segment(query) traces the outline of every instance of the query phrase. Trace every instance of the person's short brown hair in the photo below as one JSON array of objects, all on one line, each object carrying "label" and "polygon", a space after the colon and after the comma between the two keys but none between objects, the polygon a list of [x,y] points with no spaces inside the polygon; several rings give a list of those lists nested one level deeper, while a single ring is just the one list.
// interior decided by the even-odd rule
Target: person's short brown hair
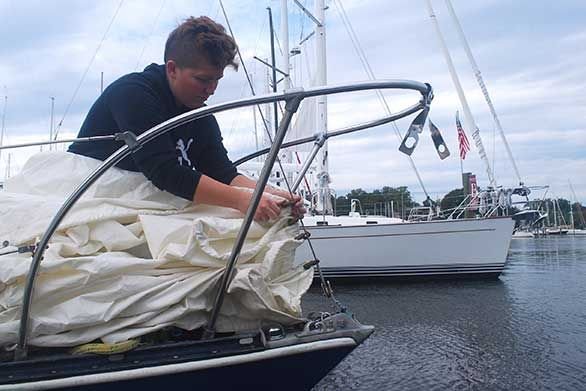
[{"label": "person's short brown hair", "polygon": [[229,65],[236,69],[239,67],[235,59],[237,47],[235,42],[230,35],[226,34],[225,28],[208,17],[204,16],[197,17],[199,18],[189,17],[171,32],[166,42],[164,56],[165,63],[171,59],[180,67],[194,67],[201,63],[202,58],[212,65],[223,69]]}]

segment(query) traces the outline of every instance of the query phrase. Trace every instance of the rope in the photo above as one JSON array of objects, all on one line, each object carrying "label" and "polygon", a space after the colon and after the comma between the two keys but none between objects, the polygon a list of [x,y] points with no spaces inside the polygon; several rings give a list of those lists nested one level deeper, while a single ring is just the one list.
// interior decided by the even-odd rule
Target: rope
[{"label": "rope", "polygon": [[97,54],[106,38],[107,35],[124,1],[125,0],[121,0],[106,30],[93,55],[75,90],[73,95],[67,106],[65,111],[55,131],[54,140],[57,140],[58,134],[63,122],[71,107],[83,82],[97,55]]},{"label": "rope", "polygon": [[123,353],[131,350],[137,347],[141,342],[137,339],[133,339],[125,341],[111,344],[107,343],[90,343],[78,346],[70,350],[70,353],[74,355],[87,354],[92,354],[107,355]]}]

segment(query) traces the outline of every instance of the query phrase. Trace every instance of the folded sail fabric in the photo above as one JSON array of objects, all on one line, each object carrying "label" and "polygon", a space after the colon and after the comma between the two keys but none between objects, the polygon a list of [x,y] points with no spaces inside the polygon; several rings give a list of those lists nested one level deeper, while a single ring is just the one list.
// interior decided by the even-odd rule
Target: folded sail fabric
[{"label": "folded sail fabric", "polygon": [[[217,285],[223,272],[242,221],[242,215],[235,210],[204,205],[195,206],[155,187],[141,174],[111,168],[82,198],[64,220],[53,237],[38,272],[31,308],[29,344],[39,346],[73,346],[99,339],[107,343],[121,342],[168,326],[192,329],[204,326],[211,312]],[[218,331],[237,331],[257,328],[264,322],[293,323],[301,317],[300,299],[311,283],[313,271],[294,264],[295,249],[301,243],[294,239],[299,229],[283,214],[277,221],[265,225],[253,223],[245,242],[217,324]],[[0,251],[35,243],[42,234],[66,197],[100,162],[94,159],[62,152],[48,152],[33,156],[19,175],[10,179],[0,197],[0,242],[7,240],[11,246]],[[0,255],[0,346],[10,349],[17,341],[23,292],[31,260],[30,253]]]}]

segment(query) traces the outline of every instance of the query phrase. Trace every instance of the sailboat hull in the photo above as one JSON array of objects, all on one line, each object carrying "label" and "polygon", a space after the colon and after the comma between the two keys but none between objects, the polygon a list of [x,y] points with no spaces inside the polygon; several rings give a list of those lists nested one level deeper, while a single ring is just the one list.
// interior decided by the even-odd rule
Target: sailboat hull
[{"label": "sailboat hull", "polygon": [[[445,220],[413,223],[381,224],[373,224],[373,219],[369,219],[369,224],[355,225],[344,224],[335,225],[335,220],[320,226],[307,224],[312,244],[319,259],[324,276],[340,278],[381,277],[411,278],[416,277],[498,277],[504,269],[514,224],[511,218]],[[308,243],[304,243],[297,251],[296,258],[300,261],[313,259]]]},{"label": "sailboat hull", "polygon": [[145,390],[158,389],[186,390],[199,389],[230,390],[239,389],[243,390],[254,389],[309,390],[358,345],[352,337],[341,337],[274,348],[261,348],[257,343],[244,347],[236,345],[238,353],[220,344],[214,347],[208,344],[204,353],[199,346],[176,346],[141,352],[133,352],[127,355],[96,356],[52,358],[48,360],[34,360],[3,364],[0,373],[0,390],[43,390],[56,389],[79,390],[123,390],[138,389]]}]

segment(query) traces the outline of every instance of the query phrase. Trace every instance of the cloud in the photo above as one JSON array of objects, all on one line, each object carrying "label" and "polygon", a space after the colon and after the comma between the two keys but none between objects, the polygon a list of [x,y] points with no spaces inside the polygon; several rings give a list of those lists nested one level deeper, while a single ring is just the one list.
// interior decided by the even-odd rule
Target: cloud
[{"label": "cloud", "polygon": [[[586,202],[586,184],[582,178],[585,171],[586,92],[586,35],[581,18],[586,9],[583,1],[567,1],[562,8],[553,3],[535,4],[529,1],[484,0],[476,2],[453,1],[525,183],[546,184],[559,187],[560,196],[567,194],[567,179],[572,180],[579,198]],[[102,71],[106,85],[125,73],[161,60],[164,42],[170,30],[187,15],[209,15],[225,24],[217,1],[161,0],[125,0],[74,100],[73,95],[120,2],[116,0],[94,2],[62,1],[56,3],[27,0],[0,2],[4,22],[0,26],[0,34],[4,37],[0,67],[0,86],[8,97],[6,116],[6,140],[11,143],[28,138],[45,138],[49,132],[50,97],[55,97],[55,122],[59,122],[69,107],[61,132],[75,134],[99,91]],[[454,123],[455,110],[462,110],[423,2],[371,0],[347,1],[342,2],[376,77],[382,79],[411,79],[432,83],[436,97],[432,105],[431,117],[441,130],[453,156],[440,162],[426,128],[413,158],[428,191],[442,193],[460,186],[460,167]],[[421,189],[407,159],[397,151],[399,141],[391,125],[330,141],[331,171],[335,186],[339,189],[408,185],[418,195]],[[514,185],[517,181],[488,109],[443,3],[434,1],[435,10],[499,184]],[[225,0],[224,4],[249,70],[253,73],[257,93],[264,93],[266,68],[251,57],[269,57],[269,46],[266,5],[272,6],[275,28],[279,29],[279,11],[277,2]],[[326,18],[328,25],[328,80],[332,85],[367,79],[338,14],[336,2],[331,2]],[[380,117],[385,112],[374,94],[361,93],[328,98],[329,129]],[[251,110],[218,115],[232,157],[239,157],[255,148],[254,125]],[[228,71],[210,105],[250,95],[242,67],[238,72]],[[312,23],[290,2],[291,48],[312,28]],[[464,163],[464,169],[477,173],[481,186],[488,184],[483,164],[473,149]],[[387,94],[393,111],[412,103],[413,95]],[[0,158],[0,178],[5,173],[7,152]],[[26,155],[12,151],[13,162],[23,162]],[[398,129],[403,133],[408,126],[410,119],[398,121]],[[303,79],[309,80],[307,65],[302,64]]]}]

